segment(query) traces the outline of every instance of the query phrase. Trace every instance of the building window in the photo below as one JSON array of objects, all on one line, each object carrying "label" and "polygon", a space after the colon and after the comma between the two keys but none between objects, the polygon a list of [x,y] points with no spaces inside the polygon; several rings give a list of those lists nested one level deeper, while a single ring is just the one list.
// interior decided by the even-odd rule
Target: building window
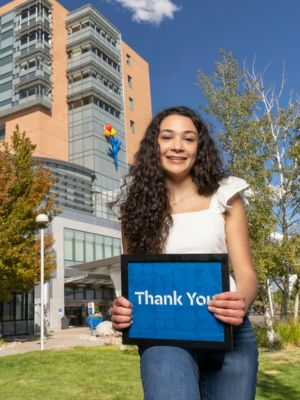
[{"label": "building window", "polygon": [[129,108],[132,112],[134,109],[134,102],[133,98],[129,97]]},{"label": "building window", "polygon": [[121,254],[121,242],[119,238],[115,238],[91,233],[64,228],[64,255],[65,265],[72,265],[78,263],[98,260]]},{"label": "building window", "polygon": [[1,35],[1,39],[2,41],[7,39],[11,37],[13,37],[13,30],[9,30],[7,31],[2,33]]},{"label": "building window", "polygon": [[0,67],[6,65],[10,63],[12,63],[13,59],[13,56],[11,55],[7,55],[9,56],[6,56],[0,59]]},{"label": "building window", "polygon": [[75,300],[83,300],[84,298],[84,288],[82,287],[76,287],[75,289],[74,287],[75,293]]},{"label": "building window", "polygon": [[129,66],[133,65],[132,64],[132,60],[130,55],[128,54],[126,54],[126,64]]},{"label": "building window", "polygon": [[88,300],[94,300],[95,298],[95,289],[91,288],[86,288],[85,291],[85,299]]},{"label": "building window", "polygon": [[26,9],[27,10],[23,10],[21,13],[21,19],[26,19],[28,16],[28,10]]},{"label": "building window", "polygon": [[76,231],[75,232],[75,260],[78,262],[84,262],[84,232]]},{"label": "building window", "polygon": [[74,300],[74,289],[73,287],[65,286],[65,299],[68,300]]},{"label": "building window", "polygon": [[128,85],[131,89],[133,85],[133,80],[131,76],[129,74],[127,77],[127,78]]},{"label": "building window", "polygon": [[94,235],[92,234],[86,233],[85,236],[85,261],[91,261],[95,260],[94,247]]},{"label": "building window", "polygon": [[31,15],[35,15],[37,10],[36,11],[36,6],[31,6],[29,9],[29,13],[30,17]]},{"label": "building window", "polygon": [[133,133],[134,135],[135,131],[135,122],[132,120],[130,120],[130,129],[131,133]]},{"label": "building window", "polygon": [[77,25],[72,27],[72,33],[75,33],[79,31],[80,29],[80,24]]},{"label": "building window", "polygon": [[0,140],[4,140],[5,138],[5,123],[0,123]]}]

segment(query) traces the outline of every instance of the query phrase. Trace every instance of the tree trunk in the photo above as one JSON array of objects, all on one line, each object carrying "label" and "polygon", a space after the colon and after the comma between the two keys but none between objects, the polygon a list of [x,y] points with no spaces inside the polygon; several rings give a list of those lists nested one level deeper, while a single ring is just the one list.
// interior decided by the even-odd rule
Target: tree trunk
[{"label": "tree trunk", "polygon": [[266,325],[268,342],[270,342],[269,343],[271,347],[277,340],[276,334],[274,328],[274,321],[271,315],[270,310],[270,308],[268,302],[265,306],[265,310],[264,315]]},{"label": "tree trunk", "polygon": [[274,313],[273,300],[272,296],[271,287],[270,279],[268,277],[267,282],[267,286],[268,302],[271,319],[274,320]]},{"label": "tree trunk", "polygon": [[267,283],[266,292],[264,297],[266,300],[264,306],[264,316],[267,332],[267,336],[269,344],[271,347],[276,343],[277,339],[277,337],[274,328],[274,317],[271,310],[272,310],[272,299],[270,295],[269,297],[269,281],[267,281]]},{"label": "tree trunk", "polygon": [[288,313],[288,309],[289,293],[289,274],[287,273],[284,278],[283,287],[282,297],[281,312],[281,318],[287,317]]},{"label": "tree trunk", "polygon": [[297,322],[299,317],[299,300],[300,288],[298,288],[295,298],[294,305],[294,322]]}]

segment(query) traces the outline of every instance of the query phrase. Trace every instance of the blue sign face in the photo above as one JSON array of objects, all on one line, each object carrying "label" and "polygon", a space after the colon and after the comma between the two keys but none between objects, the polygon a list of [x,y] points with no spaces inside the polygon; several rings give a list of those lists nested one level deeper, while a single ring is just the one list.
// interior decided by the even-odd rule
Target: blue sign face
[{"label": "blue sign face", "polygon": [[200,262],[196,261],[144,262],[128,261],[128,297],[133,305],[133,323],[128,332],[128,338],[158,339],[169,340],[201,341],[224,342],[224,325],[214,317],[212,313],[208,311],[207,302],[213,295],[222,292],[222,263],[218,261]]}]

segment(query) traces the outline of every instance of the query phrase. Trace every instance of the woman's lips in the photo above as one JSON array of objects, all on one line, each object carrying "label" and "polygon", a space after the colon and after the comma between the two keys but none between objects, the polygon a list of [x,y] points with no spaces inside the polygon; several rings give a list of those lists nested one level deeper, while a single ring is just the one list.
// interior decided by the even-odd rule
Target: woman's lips
[{"label": "woman's lips", "polygon": [[169,157],[165,157],[170,161],[176,163],[181,163],[185,161],[186,161],[186,157],[181,157],[171,156],[167,156]]}]

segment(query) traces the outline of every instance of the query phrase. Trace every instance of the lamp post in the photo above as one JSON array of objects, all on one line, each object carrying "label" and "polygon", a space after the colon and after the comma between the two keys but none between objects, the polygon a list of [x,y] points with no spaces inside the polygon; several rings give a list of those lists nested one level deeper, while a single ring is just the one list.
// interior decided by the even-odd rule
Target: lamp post
[{"label": "lamp post", "polygon": [[41,316],[40,325],[40,350],[44,350],[44,229],[45,225],[49,222],[49,217],[45,214],[39,214],[36,218],[36,222],[39,224],[41,233],[40,237],[41,242],[40,261],[40,302],[41,306],[40,311]]}]

